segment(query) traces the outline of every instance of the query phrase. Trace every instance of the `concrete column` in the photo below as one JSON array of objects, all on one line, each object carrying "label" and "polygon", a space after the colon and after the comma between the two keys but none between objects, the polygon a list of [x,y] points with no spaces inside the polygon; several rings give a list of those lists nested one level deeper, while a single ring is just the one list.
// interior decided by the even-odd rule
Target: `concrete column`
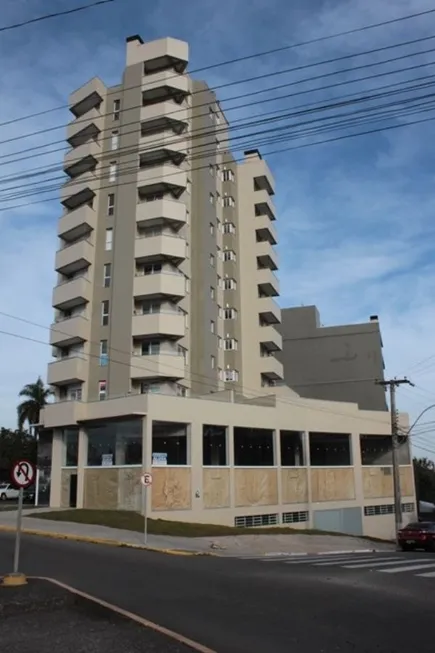
[{"label": "concrete column", "polygon": [[362,465],[360,442],[360,437],[359,433],[353,433],[350,435],[351,455],[351,463],[353,466],[354,474],[355,496],[356,501],[361,505],[363,505],[364,499]]},{"label": "concrete column", "polygon": [[234,455],[234,426],[228,426],[227,429],[226,445],[227,445],[226,457],[227,463],[230,469],[229,473],[230,477],[230,508],[235,508],[235,478]]},{"label": "concrete column", "polygon": [[310,455],[309,436],[309,432],[304,432],[300,435],[302,435],[303,450],[303,454],[305,465],[307,469],[307,485],[309,520],[308,526],[311,528],[313,527],[313,512],[312,497],[311,474],[311,464]]},{"label": "concrete column", "polygon": [[280,430],[274,430],[273,435],[274,459],[274,466],[276,467],[277,479],[277,502],[278,506],[282,506],[282,486],[281,463],[281,445]]},{"label": "concrete column", "polygon": [[57,508],[61,507],[61,495],[62,473],[62,466],[65,462],[64,457],[64,452],[63,429],[53,429],[52,454],[51,478],[50,483],[50,507]]},{"label": "concrete column", "polygon": [[85,508],[85,466],[87,465],[88,451],[88,436],[85,428],[81,427],[79,431],[78,448],[77,480],[77,508]]},{"label": "concrete column", "polygon": [[191,478],[192,508],[194,519],[201,516],[200,514],[203,509],[203,427],[202,422],[192,422],[188,427],[188,441],[190,453],[187,459],[187,464],[191,466]]}]

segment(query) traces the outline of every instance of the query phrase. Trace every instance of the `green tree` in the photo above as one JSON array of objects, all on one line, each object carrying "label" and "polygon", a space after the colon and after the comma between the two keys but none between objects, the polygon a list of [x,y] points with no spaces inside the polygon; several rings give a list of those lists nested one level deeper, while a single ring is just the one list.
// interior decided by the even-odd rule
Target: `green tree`
[{"label": "green tree", "polygon": [[37,444],[36,440],[27,433],[18,431],[14,431],[4,428],[0,428],[0,476],[3,476],[5,480],[9,478],[10,469],[16,460],[25,459],[36,464]]},{"label": "green tree", "polygon": [[417,499],[420,501],[424,501],[432,503],[435,503],[435,463],[427,458],[414,458],[413,462],[414,466],[414,474],[415,478]]},{"label": "green tree", "polygon": [[44,383],[40,377],[38,377],[37,382],[25,385],[19,394],[19,397],[23,397],[25,399],[17,406],[18,422],[18,428],[21,432],[25,424],[29,425],[39,423],[40,415],[41,410],[45,407],[52,392]]}]

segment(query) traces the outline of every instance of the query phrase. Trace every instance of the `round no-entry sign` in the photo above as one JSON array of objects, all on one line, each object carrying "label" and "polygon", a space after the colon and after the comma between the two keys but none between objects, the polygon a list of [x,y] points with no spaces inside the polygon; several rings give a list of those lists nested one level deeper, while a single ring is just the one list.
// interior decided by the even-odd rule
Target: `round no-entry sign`
[{"label": "round no-entry sign", "polygon": [[12,481],[15,486],[19,488],[26,488],[33,484],[35,480],[36,474],[36,470],[34,465],[30,462],[26,460],[21,460],[14,463],[12,470]]}]

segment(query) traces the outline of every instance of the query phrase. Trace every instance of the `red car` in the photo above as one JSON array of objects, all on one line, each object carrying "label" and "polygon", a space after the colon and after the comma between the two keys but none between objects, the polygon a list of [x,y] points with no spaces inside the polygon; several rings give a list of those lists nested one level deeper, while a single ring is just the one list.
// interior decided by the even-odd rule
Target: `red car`
[{"label": "red car", "polygon": [[427,551],[435,552],[435,522],[412,522],[398,532],[398,539],[399,545],[403,551],[409,551],[417,549],[423,549]]}]

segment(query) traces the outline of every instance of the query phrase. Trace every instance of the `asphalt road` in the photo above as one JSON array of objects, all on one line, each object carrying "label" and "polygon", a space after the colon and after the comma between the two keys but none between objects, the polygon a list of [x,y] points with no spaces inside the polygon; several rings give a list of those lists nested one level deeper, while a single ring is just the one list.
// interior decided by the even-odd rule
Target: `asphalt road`
[{"label": "asphalt road", "polygon": [[[421,578],[412,573],[384,574],[368,568],[346,569],[339,565],[321,566],[206,557],[179,557],[141,551],[23,536],[21,570],[27,574],[50,576],[129,610],[213,648],[219,653],[290,653],[406,653],[417,650],[421,653],[434,653],[432,628],[435,605],[435,578]],[[0,574],[10,571],[13,552],[13,537],[8,534],[0,534]],[[427,554],[406,554],[410,559],[428,560]]]}]

